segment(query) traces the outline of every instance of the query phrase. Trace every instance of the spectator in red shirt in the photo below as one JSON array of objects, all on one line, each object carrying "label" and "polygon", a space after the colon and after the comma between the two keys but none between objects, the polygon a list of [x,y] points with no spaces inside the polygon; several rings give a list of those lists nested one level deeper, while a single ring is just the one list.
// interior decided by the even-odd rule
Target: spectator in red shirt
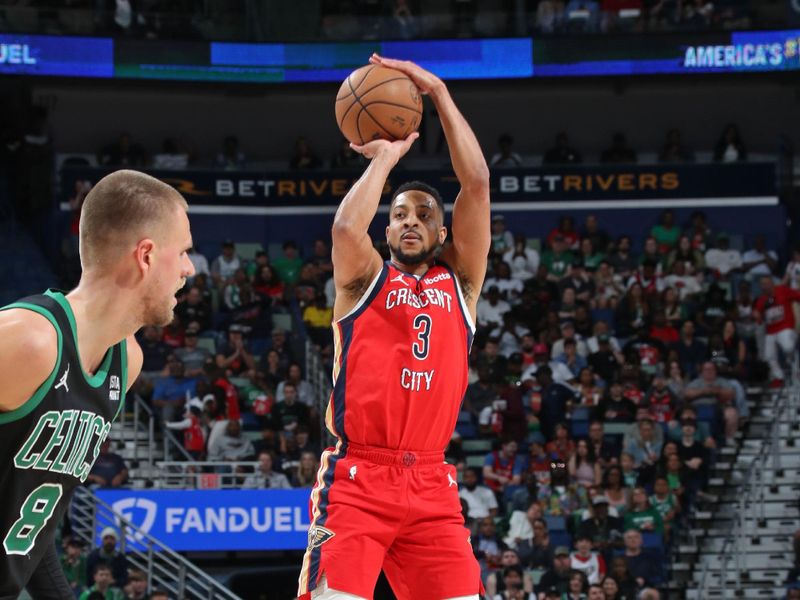
[{"label": "spectator in red shirt", "polygon": [[797,339],[797,334],[795,330],[795,320],[792,303],[800,301],[800,292],[783,285],[775,286],[772,276],[763,276],[760,281],[762,294],[755,300],[754,315],[757,322],[765,324],[766,332],[763,354],[763,359],[769,364],[772,381],[771,386],[775,387],[781,385],[784,379],[784,372],[780,363],[779,348],[791,364],[793,373],[798,374]]},{"label": "spectator in red shirt", "polygon": [[661,374],[657,374],[653,379],[652,385],[646,394],[645,405],[647,406],[649,417],[658,423],[667,424],[671,422],[674,418],[677,399],[666,383],[666,378]]},{"label": "spectator in red shirt", "polygon": [[555,434],[554,439],[547,444],[545,448],[547,453],[566,463],[575,452],[575,442],[569,438],[569,432],[565,423],[557,423],[554,428]]},{"label": "spectator in red shirt", "polygon": [[654,312],[653,323],[650,330],[650,336],[655,339],[660,341],[666,346],[670,346],[676,343],[680,340],[680,334],[676,328],[667,320],[665,312],[661,310]]},{"label": "spectator in red shirt", "polygon": [[166,422],[165,426],[170,429],[183,431],[184,439],[184,446],[187,452],[196,460],[201,460],[204,453],[206,439],[203,429],[201,419],[203,404],[199,399],[195,398],[187,403],[186,410],[184,414],[184,418],[180,421]]},{"label": "spectator in red shirt", "polygon": [[546,240],[548,245],[552,248],[552,243],[558,235],[562,236],[565,245],[568,250],[577,251],[579,248],[580,237],[574,227],[574,221],[572,217],[568,216],[562,216],[559,221],[559,225],[549,233]]},{"label": "spectator in red shirt", "polygon": [[519,485],[523,467],[522,458],[517,456],[518,445],[512,438],[502,437],[500,449],[492,452],[487,455],[484,463],[483,474],[484,483],[495,492],[502,492],[506,485]]}]

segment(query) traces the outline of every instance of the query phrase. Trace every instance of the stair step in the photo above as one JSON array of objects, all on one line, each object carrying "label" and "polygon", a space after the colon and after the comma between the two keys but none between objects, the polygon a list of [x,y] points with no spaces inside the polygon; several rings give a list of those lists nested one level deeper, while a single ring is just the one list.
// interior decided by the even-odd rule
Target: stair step
[{"label": "stair step", "polygon": [[[772,570],[780,572],[781,570],[791,568],[793,564],[793,556],[787,553],[773,552],[775,553],[749,554],[743,558],[743,566],[746,566],[746,570],[751,572]],[[723,566],[723,557],[713,553],[708,555],[704,555],[698,559],[696,572],[702,570],[703,561],[707,561],[710,569],[712,573],[720,570]],[[729,557],[726,568],[726,573],[731,573],[734,569],[735,562],[732,557]]]},{"label": "stair step", "polygon": [[[745,540],[745,551],[749,554],[771,554],[790,552],[792,551],[792,546],[790,541],[785,538],[779,541],[778,536],[768,535],[763,536],[755,534],[751,530]],[[711,538],[704,540],[702,547],[701,553],[718,553],[723,550],[726,540],[723,538]]]},{"label": "stair step", "polygon": [[[786,502],[765,503],[764,507],[764,515],[768,518],[790,518],[797,513],[797,501],[792,503]],[[729,520],[738,513],[739,507],[739,502],[734,502],[728,503],[722,502],[713,513],[713,518],[719,520]],[[754,517],[757,513],[754,505],[750,505],[750,515]],[[711,518],[711,513],[704,513],[706,521]]]},{"label": "stair step", "polygon": [[149,439],[149,434],[144,431],[136,431],[132,429],[121,429],[114,426],[109,433],[109,439],[117,441],[146,440],[145,441]]},{"label": "stair step", "polygon": [[725,592],[718,588],[707,588],[701,597],[697,590],[686,590],[685,600],[725,600],[762,599],[781,598],[785,596],[774,595],[774,582],[771,586],[749,586],[740,594],[729,586]]}]

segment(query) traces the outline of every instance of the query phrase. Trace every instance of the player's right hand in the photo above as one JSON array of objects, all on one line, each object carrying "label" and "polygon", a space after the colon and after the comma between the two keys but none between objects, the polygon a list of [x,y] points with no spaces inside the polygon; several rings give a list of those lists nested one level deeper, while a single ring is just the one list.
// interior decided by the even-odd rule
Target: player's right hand
[{"label": "player's right hand", "polygon": [[350,146],[353,150],[371,160],[377,156],[386,156],[392,159],[395,164],[405,155],[419,136],[419,132],[412,132],[409,136],[404,139],[391,142],[384,139],[374,140],[362,145],[358,145],[351,143]]}]

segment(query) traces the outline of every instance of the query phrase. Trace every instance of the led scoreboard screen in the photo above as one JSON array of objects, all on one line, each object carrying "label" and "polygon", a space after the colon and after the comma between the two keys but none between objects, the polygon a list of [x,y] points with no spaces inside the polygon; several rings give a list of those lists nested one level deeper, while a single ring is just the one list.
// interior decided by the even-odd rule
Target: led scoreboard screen
[{"label": "led scoreboard screen", "polygon": [[187,42],[9,34],[0,34],[0,75],[57,76],[253,83],[338,82],[354,69],[364,64],[372,52],[417,62],[446,79],[510,79],[714,73],[773,72],[800,70],[800,30],[741,32],[523,38],[310,43],[298,44],[266,43]]}]

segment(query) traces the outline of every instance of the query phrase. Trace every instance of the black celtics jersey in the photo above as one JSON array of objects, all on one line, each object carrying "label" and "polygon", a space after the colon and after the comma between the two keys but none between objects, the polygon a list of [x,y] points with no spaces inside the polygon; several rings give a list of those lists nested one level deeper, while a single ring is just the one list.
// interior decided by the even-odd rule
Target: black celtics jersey
[{"label": "black celtics jersey", "polygon": [[42,295],[32,296],[0,309],[21,308],[36,312],[47,318],[56,329],[58,340],[58,357],[53,371],[27,402],[13,411],[0,413],[0,537],[2,544],[0,555],[0,597],[16,596],[25,586],[46,550],[54,543],[54,534],[68,507],[74,488],[85,481],[125,397],[127,361],[125,340],[109,349],[95,375],[86,374],[80,362],[74,316],[62,292],[49,290]]}]

